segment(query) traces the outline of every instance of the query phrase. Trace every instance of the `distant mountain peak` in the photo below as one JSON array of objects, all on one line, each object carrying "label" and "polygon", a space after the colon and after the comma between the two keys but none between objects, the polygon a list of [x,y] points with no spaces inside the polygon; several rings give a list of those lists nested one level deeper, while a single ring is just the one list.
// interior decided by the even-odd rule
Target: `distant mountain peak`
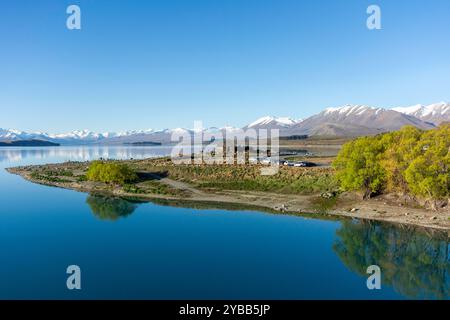
[{"label": "distant mountain peak", "polygon": [[[328,108],[321,112],[303,120],[298,120],[288,117],[264,116],[251,123],[243,128],[238,128],[229,126],[204,128],[203,131],[210,134],[227,132],[250,128],[257,129],[279,129],[280,136],[295,135],[343,135],[354,136],[379,133],[398,129],[405,125],[412,125],[422,129],[430,129],[443,122],[450,121],[450,103],[443,102],[426,105],[416,105],[389,109],[377,108],[365,105],[353,105],[349,104],[338,107]],[[119,132],[111,132],[97,133],[86,129],[57,134],[51,134],[40,132],[34,132],[30,133],[14,129],[0,129],[0,141],[34,140],[34,139],[63,144],[120,144],[134,142],[160,142],[167,143],[171,142],[171,135],[175,133],[182,134],[186,133],[193,134],[197,129],[178,128],[158,130],[150,129]]]},{"label": "distant mountain peak", "polygon": [[337,107],[331,107],[324,110],[323,113],[327,114],[336,113],[349,116],[350,115],[360,115],[366,112],[367,111],[372,111],[374,110],[380,112],[378,111],[385,110],[381,108],[377,108],[365,105],[354,105],[348,104],[343,106]]},{"label": "distant mountain peak", "polygon": [[298,122],[297,121],[291,118],[287,117],[264,116],[251,123],[247,126],[247,128],[251,128],[263,126],[273,125],[277,126],[288,127],[296,124]]},{"label": "distant mountain peak", "polygon": [[450,103],[444,102],[441,102],[428,105],[424,105],[420,104],[407,107],[403,107],[393,108],[392,110],[403,113],[408,115],[413,116],[424,121],[430,122],[439,125],[440,123],[450,121]]}]

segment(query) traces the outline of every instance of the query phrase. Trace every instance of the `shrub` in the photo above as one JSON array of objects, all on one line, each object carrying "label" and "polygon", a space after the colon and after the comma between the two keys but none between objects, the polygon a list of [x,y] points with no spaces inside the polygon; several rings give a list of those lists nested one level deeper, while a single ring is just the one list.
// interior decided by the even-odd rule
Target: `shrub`
[{"label": "shrub", "polygon": [[408,193],[428,201],[434,208],[436,200],[445,200],[450,198],[450,124],[443,124],[438,128],[427,131],[422,131],[412,127],[405,127],[398,131],[372,137],[359,138],[344,145],[333,164],[336,171],[336,176],[342,190],[362,190],[366,196],[384,191]]},{"label": "shrub", "polygon": [[127,183],[131,183],[137,180],[137,175],[129,166],[125,164],[112,161],[95,161],[90,165],[86,174],[86,178],[91,181],[96,181],[108,183],[118,184],[122,185]]},{"label": "shrub", "polygon": [[342,190],[363,190],[365,199],[374,194],[381,192],[386,182],[386,172],[381,163],[381,158],[384,151],[384,147],[379,137],[361,137],[344,145],[333,164],[333,166],[336,170],[336,178],[340,183]]},{"label": "shrub", "polygon": [[450,125],[443,125],[438,129],[425,132],[416,146],[415,151],[415,158],[411,162],[405,171],[404,175],[410,189],[413,194],[418,195],[430,201],[433,207],[437,204],[430,200],[445,199],[450,197]]}]

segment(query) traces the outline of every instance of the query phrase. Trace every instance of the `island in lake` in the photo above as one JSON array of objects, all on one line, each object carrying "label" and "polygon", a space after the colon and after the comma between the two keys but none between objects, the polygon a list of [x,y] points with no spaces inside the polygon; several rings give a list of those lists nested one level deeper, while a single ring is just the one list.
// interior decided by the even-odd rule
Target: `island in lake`
[{"label": "island in lake", "polygon": [[124,145],[135,146],[161,146],[162,144],[161,142],[143,141],[141,142],[125,142]]},{"label": "island in lake", "polygon": [[18,140],[4,141],[0,141],[0,147],[42,147],[47,146],[51,147],[60,146],[60,144],[43,140],[32,139],[30,140]]}]

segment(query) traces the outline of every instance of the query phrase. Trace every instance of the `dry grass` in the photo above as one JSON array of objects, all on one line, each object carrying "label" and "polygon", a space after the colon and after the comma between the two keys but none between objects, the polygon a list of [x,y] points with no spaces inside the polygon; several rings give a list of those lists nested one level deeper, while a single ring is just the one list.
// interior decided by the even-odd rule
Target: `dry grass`
[{"label": "dry grass", "polygon": [[260,170],[263,166],[255,165],[175,165],[168,159],[155,159],[151,160],[144,160],[135,162],[134,165],[137,171],[153,172],[166,176],[171,179],[185,182],[193,184],[202,189],[245,190],[300,194],[309,194],[335,190],[337,189],[337,185],[334,179],[334,171],[330,168],[312,168],[280,167],[278,174],[271,176],[262,176]]}]

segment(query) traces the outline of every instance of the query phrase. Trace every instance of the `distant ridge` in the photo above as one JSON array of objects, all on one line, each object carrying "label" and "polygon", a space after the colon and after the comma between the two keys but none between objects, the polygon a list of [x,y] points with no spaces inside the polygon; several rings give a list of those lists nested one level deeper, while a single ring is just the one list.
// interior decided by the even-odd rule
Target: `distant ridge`
[{"label": "distant ridge", "polygon": [[436,125],[446,122],[450,121],[450,103],[442,102],[434,104],[423,106],[425,105],[417,105],[409,107],[404,107],[394,108],[393,110],[406,114],[413,116],[424,121],[430,122]]},{"label": "distant ridge", "polygon": [[[281,136],[301,135],[320,136],[344,136],[349,137],[365,135],[371,135],[396,130],[406,125],[410,125],[424,130],[431,129],[443,122],[450,122],[450,103],[441,102],[425,106],[419,105],[389,109],[379,108],[362,105],[346,105],[339,107],[327,108],[321,112],[303,120],[297,120],[287,117],[264,116],[246,125],[241,129],[269,129],[278,129]],[[172,134],[193,134],[195,130],[180,128],[157,130],[150,129],[135,131],[97,133],[87,130],[79,130],[61,134],[51,134],[39,132],[32,133],[11,129],[0,129],[0,140],[8,141],[27,140],[42,140],[64,145],[86,145],[90,144],[113,145],[118,145],[138,143],[145,144],[158,143],[163,144],[174,143],[171,139]],[[227,127],[218,128],[204,128],[204,132],[211,134],[229,132],[233,132],[241,128]]]},{"label": "distant ridge", "polygon": [[289,128],[284,134],[290,134],[294,133],[299,134],[335,136],[351,136],[370,135],[390,131],[397,130],[406,125],[411,125],[421,129],[431,129],[435,127],[435,124],[428,123],[413,116],[394,111],[381,108],[377,108],[361,105],[347,105],[337,108],[329,108]]}]

